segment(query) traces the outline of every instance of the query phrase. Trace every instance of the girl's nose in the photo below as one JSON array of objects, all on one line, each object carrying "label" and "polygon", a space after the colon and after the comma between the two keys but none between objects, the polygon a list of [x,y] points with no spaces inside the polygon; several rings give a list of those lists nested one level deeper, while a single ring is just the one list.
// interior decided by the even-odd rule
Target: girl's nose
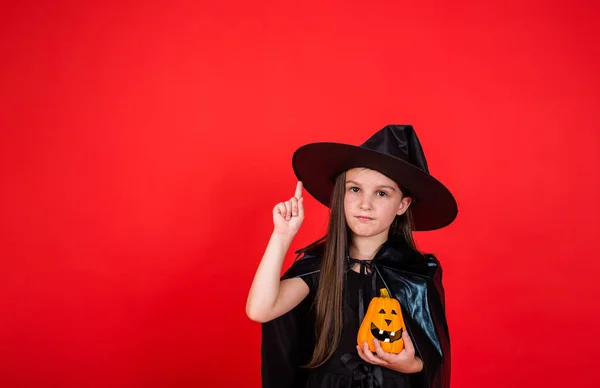
[{"label": "girl's nose", "polygon": [[370,210],[371,208],[371,201],[369,197],[367,196],[363,196],[360,203],[360,208],[363,210]]}]

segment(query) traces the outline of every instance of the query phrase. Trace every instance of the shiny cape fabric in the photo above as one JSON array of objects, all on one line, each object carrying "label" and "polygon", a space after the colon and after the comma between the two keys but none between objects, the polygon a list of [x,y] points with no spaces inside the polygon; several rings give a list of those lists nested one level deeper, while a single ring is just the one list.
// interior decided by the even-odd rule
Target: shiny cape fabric
[{"label": "shiny cape fabric", "polygon": [[[411,374],[412,388],[450,388],[450,345],[449,334],[445,312],[445,299],[442,281],[442,268],[435,256],[431,254],[423,255],[413,250],[400,238],[387,240],[372,260],[372,266],[376,274],[383,282],[391,296],[399,300],[408,332],[415,346],[417,355],[423,360],[424,368],[420,373]],[[289,312],[273,320],[262,324],[261,371],[263,388],[304,388],[308,377],[309,369],[302,367],[310,359],[314,346],[314,317],[311,311],[311,305],[314,298],[314,289],[298,306]],[[283,274],[282,279],[295,277],[318,276],[324,242],[300,252],[304,254]]]}]

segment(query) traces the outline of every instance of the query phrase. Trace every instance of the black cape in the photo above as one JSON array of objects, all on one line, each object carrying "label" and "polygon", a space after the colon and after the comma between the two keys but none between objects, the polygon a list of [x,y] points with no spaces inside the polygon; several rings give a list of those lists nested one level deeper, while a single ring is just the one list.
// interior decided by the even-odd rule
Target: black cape
[{"label": "black cape", "polygon": [[[445,312],[445,298],[442,283],[442,267],[433,254],[422,254],[409,247],[403,238],[389,238],[372,260],[373,271],[382,280],[390,295],[400,302],[407,330],[415,346],[417,355],[423,360],[424,366],[423,371],[411,375],[412,382],[411,386],[419,388],[450,388],[450,344],[448,328]],[[273,320],[262,324],[261,371],[263,388],[304,388],[307,380],[310,369],[302,367],[311,357],[315,342],[314,337],[314,316],[311,310],[314,292],[311,288],[310,294],[297,306],[289,312]],[[324,244],[322,240],[296,253],[304,254],[282,275],[282,280],[294,277],[311,277],[318,276]]]}]

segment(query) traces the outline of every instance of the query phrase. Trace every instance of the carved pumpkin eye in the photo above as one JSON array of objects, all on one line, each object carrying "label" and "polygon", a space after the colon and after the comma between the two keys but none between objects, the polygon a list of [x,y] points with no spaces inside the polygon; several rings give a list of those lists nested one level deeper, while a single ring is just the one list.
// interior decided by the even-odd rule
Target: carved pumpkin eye
[{"label": "carved pumpkin eye", "polygon": [[394,310],[392,310],[392,315],[397,315],[396,311]]},{"label": "carved pumpkin eye", "polygon": [[385,314],[385,310],[383,309],[382,308],[379,312],[379,314]]}]

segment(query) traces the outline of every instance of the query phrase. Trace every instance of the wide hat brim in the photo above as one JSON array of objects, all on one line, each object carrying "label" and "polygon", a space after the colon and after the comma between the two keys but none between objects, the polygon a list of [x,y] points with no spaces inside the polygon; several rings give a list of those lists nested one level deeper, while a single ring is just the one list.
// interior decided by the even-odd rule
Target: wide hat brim
[{"label": "wide hat brim", "polygon": [[318,201],[329,207],[334,187],[335,177],[344,171],[353,168],[364,167],[378,171],[395,181],[399,185],[408,189],[415,200],[410,206],[414,224],[413,229],[418,232],[443,228],[453,222],[457,215],[458,210],[455,198],[445,185],[428,173],[402,159],[365,148],[341,143],[322,142],[308,144],[301,147],[294,153],[292,160],[293,169],[298,180],[302,181],[304,189]]}]

